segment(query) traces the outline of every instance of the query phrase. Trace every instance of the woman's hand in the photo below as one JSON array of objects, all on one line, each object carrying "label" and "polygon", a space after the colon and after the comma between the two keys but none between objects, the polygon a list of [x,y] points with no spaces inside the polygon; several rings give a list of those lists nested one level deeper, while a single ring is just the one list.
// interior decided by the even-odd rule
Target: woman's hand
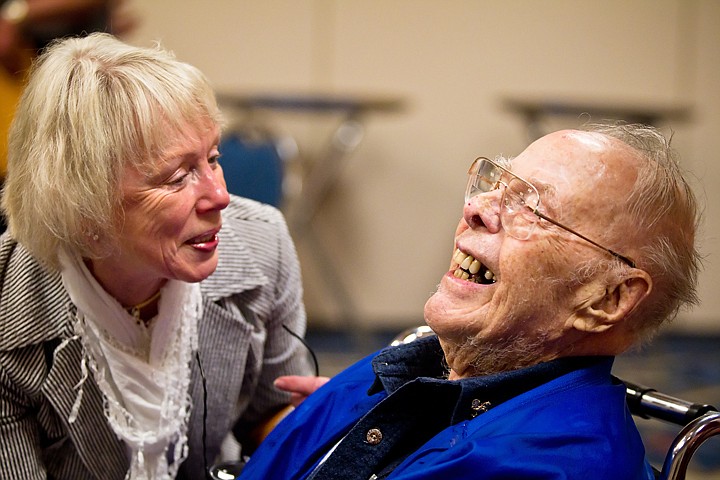
[{"label": "woman's hand", "polygon": [[291,393],[291,404],[296,407],[316,390],[329,381],[329,377],[319,376],[302,376],[291,375],[287,376],[280,376],[275,380],[274,385],[277,388]]}]

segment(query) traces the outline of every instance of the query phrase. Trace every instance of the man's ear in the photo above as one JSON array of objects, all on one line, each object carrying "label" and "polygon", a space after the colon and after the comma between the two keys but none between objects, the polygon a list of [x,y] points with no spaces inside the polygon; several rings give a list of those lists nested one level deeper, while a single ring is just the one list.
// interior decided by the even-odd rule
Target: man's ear
[{"label": "man's ear", "polygon": [[652,279],[644,270],[634,269],[629,277],[616,284],[606,286],[604,292],[600,291],[594,297],[587,300],[576,313],[573,325],[577,330],[598,333],[607,330],[630,315],[650,293],[652,289]]}]

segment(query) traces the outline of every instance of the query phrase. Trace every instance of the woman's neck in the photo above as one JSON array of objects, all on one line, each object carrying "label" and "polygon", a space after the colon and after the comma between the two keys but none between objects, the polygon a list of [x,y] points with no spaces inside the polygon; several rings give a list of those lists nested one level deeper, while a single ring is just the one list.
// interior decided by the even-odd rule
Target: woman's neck
[{"label": "woman's neck", "polygon": [[155,317],[158,313],[159,307],[159,301],[161,293],[161,290],[159,290],[146,300],[138,304],[130,306],[122,306],[127,310],[130,315],[134,317],[137,322],[143,322],[147,326],[151,319]]},{"label": "woman's neck", "polygon": [[137,306],[141,310],[143,309],[150,310],[154,307],[156,311],[159,292],[166,282],[166,279],[152,279],[137,277],[131,277],[125,274],[122,270],[114,269],[112,271],[102,268],[98,268],[97,263],[90,259],[84,259],[85,265],[93,276],[106,292],[117,300],[124,308],[129,309]]}]

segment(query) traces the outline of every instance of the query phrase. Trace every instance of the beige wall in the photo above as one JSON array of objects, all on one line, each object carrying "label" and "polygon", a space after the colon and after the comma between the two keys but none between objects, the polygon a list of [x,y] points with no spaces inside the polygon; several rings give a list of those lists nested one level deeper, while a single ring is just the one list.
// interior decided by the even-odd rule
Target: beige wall
[{"label": "beige wall", "polygon": [[[368,117],[365,140],[350,159],[339,182],[317,219],[316,228],[351,292],[357,315],[364,323],[396,327],[421,321],[423,304],[448,266],[454,228],[459,215],[467,165],[478,155],[517,155],[529,141],[522,119],[505,108],[500,100],[507,94],[623,101],[656,105],[687,104],[693,108],[690,120],[670,122],[677,146],[689,168],[702,180],[707,206],[702,248],[708,259],[701,281],[702,305],[677,322],[692,329],[719,326],[720,298],[714,287],[720,283],[720,191],[711,187],[720,184],[720,94],[720,2],[713,0],[305,0],[215,0],[207,3],[187,0],[135,0],[131,5],[143,20],[140,27],[128,40],[141,45],[157,39],[181,58],[201,68],[222,92],[325,92],[399,95],[408,101],[406,111]],[[309,158],[318,152],[336,118],[278,114],[270,119],[277,130],[296,136],[302,153]],[[306,302],[313,321],[339,322],[339,313],[313,260],[311,245],[298,241],[306,279]],[[573,117],[562,121],[572,126],[581,122]]]}]

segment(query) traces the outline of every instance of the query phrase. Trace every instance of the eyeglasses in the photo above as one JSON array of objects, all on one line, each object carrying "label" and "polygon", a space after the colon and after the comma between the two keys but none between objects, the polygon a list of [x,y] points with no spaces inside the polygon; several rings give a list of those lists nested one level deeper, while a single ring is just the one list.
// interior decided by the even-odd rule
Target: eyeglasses
[{"label": "eyeglasses", "polygon": [[636,267],[635,262],[629,258],[603,246],[583,235],[538,211],[540,204],[540,196],[535,186],[503,167],[485,157],[479,157],[472,164],[468,172],[469,177],[465,195],[466,202],[476,195],[493,191],[502,187],[502,196],[500,206],[500,218],[503,228],[508,235],[519,240],[525,240],[529,239],[539,219],[542,219],[573,234],[599,248],[606,251],[632,268]]}]

